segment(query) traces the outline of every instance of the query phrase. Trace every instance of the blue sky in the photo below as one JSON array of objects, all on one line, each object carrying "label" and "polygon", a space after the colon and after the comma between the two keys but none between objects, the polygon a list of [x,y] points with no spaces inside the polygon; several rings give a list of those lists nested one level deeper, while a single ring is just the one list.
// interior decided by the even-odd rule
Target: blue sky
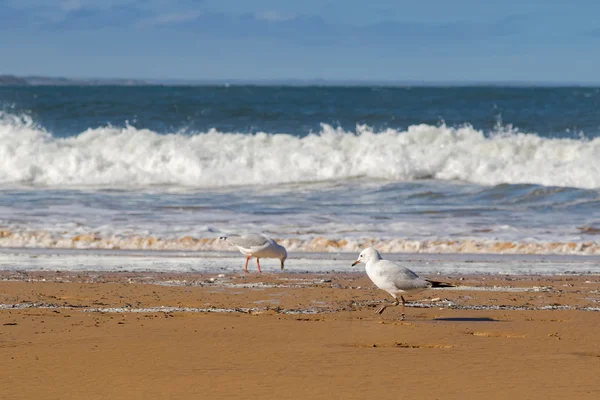
[{"label": "blue sky", "polygon": [[490,2],[470,0],[395,0],[282,1],[268,0],[0,0],[0,73],[80,77],[115,77],[153,79],[288,79],[443,81],[600,82],[600,1],[510,0]]}]

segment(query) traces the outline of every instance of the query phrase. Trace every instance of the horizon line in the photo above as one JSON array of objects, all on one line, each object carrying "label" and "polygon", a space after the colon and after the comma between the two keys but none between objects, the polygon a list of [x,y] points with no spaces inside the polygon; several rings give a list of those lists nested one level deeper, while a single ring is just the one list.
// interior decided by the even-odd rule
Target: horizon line
[{"label": "horizon line", "polygon": [[167,84],[193,86],[224,85],[260,85],[271,86],[275,85],[290,86],[312,85],[321,86],[344,86],[353,85],[364,86],[368,85],[381,86],[485,86],[510,86],[535,87],[548,86],[552,87],[563,86],[589,86],[593,87],[600,86],[600,82],[570,81],[549,81],[503,80],[413,80],[391,79],[356,79],[352,78],[344,79],[318,78],[197,78],[193,79],[185,78],[164,78],[90,77],[77,77],[42,75],[19,75],[7,73],[1,73],[0,78],[13,78],[26,81],[39,81],[39,85],[55,83],[60,84],[94,83],[98,84],[109,83],[127,83],[133,86],[138,85],[163,85]]}]

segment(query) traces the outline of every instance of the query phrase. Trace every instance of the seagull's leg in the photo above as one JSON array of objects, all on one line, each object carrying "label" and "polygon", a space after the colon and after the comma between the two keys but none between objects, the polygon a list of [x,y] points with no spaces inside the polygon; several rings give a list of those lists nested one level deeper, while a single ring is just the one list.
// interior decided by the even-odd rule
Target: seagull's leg
[{"label": "seagull's leg", "polygon": [[387,307],[387,304],[383,304],[376,312],[376,314],[382,314]]},{"label": "seagull's leg", "polygon": [[[376,314],[382,314],[384,311],[388,306],[387,304],[383,304],[376,312]],[[405,319],[404,318],[404,299],[401,295],[402,303],[402,315],[401,320]],[[398,299],[395,296],[393,305],[397,307],[400,303]]]},{"label": "seagull's leg", "polygon": [[[401,297],[402,303],[402,309],[401,316],[400,320],[404,320],[405,318],[405,300],[402,295]],[[396,299],[396,307],[399,304],[398,299]]]},{"label": "seagull's leg", "polygon": [[256,261],[257,259],[258,272],[261,273],[262,271],[261,272],[261,267],[259,262],[259,258],[257,257]]},{"label": "seagull's leg", "polygon": [[245,273],[249,273],[248,268],[248,264],[251,257],[251,256],[248,255],[246,259],[245,268],[244,266],[244,271]]}]

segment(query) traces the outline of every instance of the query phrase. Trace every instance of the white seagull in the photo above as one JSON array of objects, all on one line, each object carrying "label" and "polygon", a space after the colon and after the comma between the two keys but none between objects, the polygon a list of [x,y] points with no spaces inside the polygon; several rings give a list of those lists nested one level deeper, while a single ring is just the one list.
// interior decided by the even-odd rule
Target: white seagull
[{"label": "white seagull", "polygon": [[[402,302],[402,308],[401,321],[405,316],[405,300],[403,295],[417,293],[433,287],[453,287],[454,285],[446,283],[427,280],[418,276],[418,275],[409,269],[387,260],[383,260],[379,252],[373,246],[365,249],[360,253],[358,259],[351,265],[354,266],[359,263],[365,263],[367,275],[378,288],[388,292],[395,300],[394,306],[399,306],[398,295]],[[376,313],[381,315],[387,307],[385,303]]]},{"label": "white seagull", "polygon": [[280,259],[281,267],[282,271],[284,268],[284,263],[287,257],[287,252],[285,248],[277,243],[272,239],[261,234],[246,234],[242,235],[220,236],[219,239],[226,241],[237,247],[240,252],[246,256],[246,263],[244,268],[244,272],[248,273],[248,263],[251,257],[256,257],[258,272],[262,272],[261,269],[259,259],[262,258],[276,258]]}]

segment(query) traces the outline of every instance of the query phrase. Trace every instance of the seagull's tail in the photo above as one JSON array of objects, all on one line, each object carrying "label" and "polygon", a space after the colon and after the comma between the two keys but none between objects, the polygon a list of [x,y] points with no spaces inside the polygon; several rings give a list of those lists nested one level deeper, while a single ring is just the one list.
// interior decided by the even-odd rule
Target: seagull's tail
[{"label": "seagull's tail", "polygon": [[456,285],[450,283],[442,282],[437,281],[427,280],[432,286],[430,287],[435,288],[452,287],[456,287]]},{"label": "seagull's tail", "polygon": [[221,236],[217,239],[222,240],[226,240],[227,238],[227,236]]}]

